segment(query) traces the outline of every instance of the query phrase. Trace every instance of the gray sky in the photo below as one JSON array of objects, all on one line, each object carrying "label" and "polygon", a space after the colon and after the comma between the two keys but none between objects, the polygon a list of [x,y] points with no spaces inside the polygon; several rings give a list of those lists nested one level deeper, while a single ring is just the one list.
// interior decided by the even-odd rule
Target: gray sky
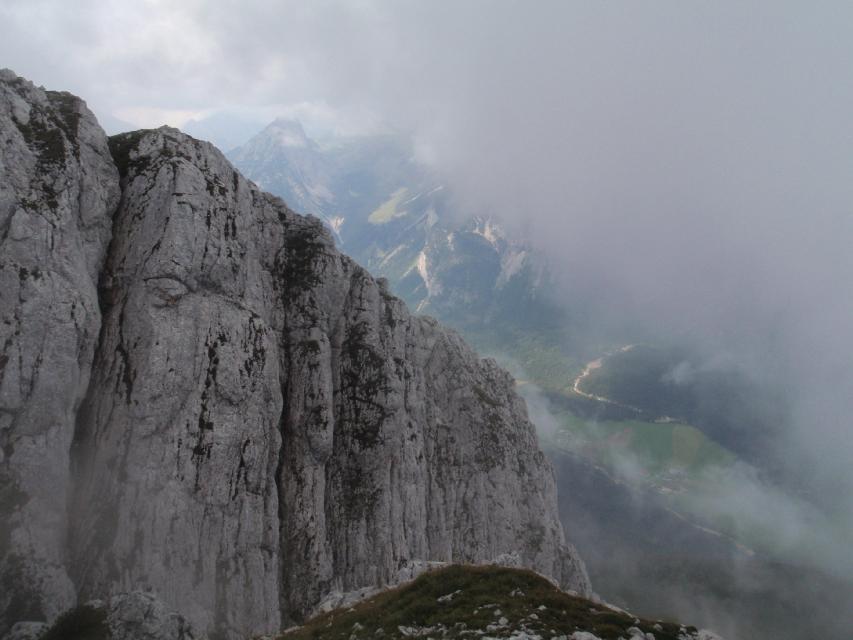
[{"label": "gray sky", "polygon": [[[713,351],[731,351],[750,363],[757,374],[789,388],[797,426],[785,443],[792,454],[853,489],[853,250],[853,2],[724,1],[389,2],[144,1],[130,2],[3,0],[0,6],[0,64],[51,88],[68,89],[84,97],[102,119],[117,118],[137,125],[178,124],[225,109],[264,121],[281,112],[299,116],[318,127],[355,133],[389,127],[414,135],[420,155],[449,177],[465,210],[494,213],[554,257],[570,291],[596,291],[601,308],[671,334],[692,336]],[[846,512],[853,514],[853,492],[848,492]]]}]

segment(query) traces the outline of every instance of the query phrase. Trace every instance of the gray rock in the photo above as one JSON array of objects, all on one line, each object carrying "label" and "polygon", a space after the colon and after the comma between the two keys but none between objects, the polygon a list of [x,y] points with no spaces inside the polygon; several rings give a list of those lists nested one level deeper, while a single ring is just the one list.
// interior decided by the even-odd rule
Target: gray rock
[{"label": "gray rock", "polygon": [[3,636],[3,640],[38,640],[48,630],[48,624],[41,622],[30,622],[24,621],[15,623],[7,633]]},{"label": "gray rock", "polygon": [[[583,565],[565,540],[557,516],[554,478],[509,375],[490,360],[482,360],[455,334],[431,319],[411,316],[403,303],[337,248],[319,220],[298,215],[239,175],[215,148],[166,127],[112,138],[109,145],[121,175],[121,200],[116,209],[116,170],[106,155],[105,138],[80,102],[57,101],[8,74],[2,77],[2,140],[3,202],[51,202],[49,192],[25,190],[48,181],[72,190],[56,197],[62,216],[45,228],[44,218],[4,203],[2,262],[2,311],[12,322],[0,334],[12,350],[0,373],[2,437],[15,447],[4,449],[2,467],[21,499],[2,507],[12,535],[5,557],[24,559],[36,600],[53,602],[34,615],[7,605],[8,620],[49,619],[74,602],[126,593],[149,592],[210,638],[237,638],[272,632],[301,619],[329,595],[393,584],[432,562],[486,562],[508,556],[583,594],[591,592]],[[66,103],[77,105],[79,144],[65,146],[64,164],[43,166],[39,142],[26,139],[15,122],[40,106],[49,121]],[[49,286],[15,276],[17,264],[38,266]],[[38,375],[20,373],[23,362],[39,362]],[[132,613],[144,607],[137,598],[127,605]],[[102,266],[112,220],[112,241]]]},{"label": "gray rock", "polygon": [[277,311],[271,273],[263,262],[275,260],[275,242],[282,240],[276,208],[233,171],[221,154],[168,128],[137,136],[125,136],[112,143],[117,156],[124,159],[123,198],[115,218],[114,239],[102,281],[104,323],[89,396],[81,412],[76,466],[80,469],[74,509],[77,519],[71,542],[75,579],[84,598],[148,588],[204,630],[243,637],[280,628],[280,584],[282,568],[279,539],[280,510],[276,477],[280,459],[282,399],[278,334],[273,325]]},{"label": "gray rock", "polygon": [[152,594],[138,591],[113,596],[106,607],[106,620],[110,640],[194,640],[201,637],[196,635],[190,624],[180,615],[171,611]]},{"label": "gray rock", "polygon": [[107,640],[194,640],[200,638],[182,616],[169,610],[154,594],[138,591],[113,595],[107,602],[100,600],[93,600],[64,612],[51,626],[44,623],[24,622],[16,623],[2,640],[38,640],[44,637],[78,640],[85,638],[103,638]]},{"label": "gray rock", "polygon": [[5,69],[0,74],[0,323],[0,635],[16,620],[46,620],[74,603],[75,593],[64,564],[69,457],[77,411],[87,389],[101,318],[98,305],[97,281],[110,237],[111,215],[119,199],[118,174],[107,147],[105,135],[83,102],[70,94],[43,91]]},{"label": "gray rock", "polygon": [[491,360],[480,360],[459,337],[428,318],[412,317],[403,304],[336,248],[319,220],[297,215],[243,179],[213,147],[167,128],[115,139],[115,155],[125,159],[122,203],[116,216],[115,237],[105,275],[105,324],[83,422],[87,426],[77,511],[81,516],[74,549],[84,596],[151,587],[203,629],[238,634],[270,631],[300,619],[330,593],[394,583],[403,568],[414,561],[481,562],[507,553],[580,593],[590,591],[582,566],[565,543],[556,515],[554,481],[510,377]]}]

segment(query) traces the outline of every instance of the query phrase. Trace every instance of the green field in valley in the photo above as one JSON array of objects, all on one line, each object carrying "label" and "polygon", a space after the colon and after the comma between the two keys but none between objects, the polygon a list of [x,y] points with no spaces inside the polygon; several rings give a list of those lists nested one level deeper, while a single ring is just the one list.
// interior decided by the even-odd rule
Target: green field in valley
[{"label": "green field in valley", "polygon": [[606,467],[632,475],[638,480],[673,491],[681,490],[690,479],[695,479],[712,467],[726,467],[735,463],[737,457],[707,438],[703,433],[691,425],[674,422],[653,423],[636,420],[606,421],[590,421],[568,412],[561,412],[558,416],[562,429],[555,437],[557,445],[580,454]]},{"label": "green field in valley", "polygon": [[398,212],[398,207],[401,203],[408,192],[407,188],[401,187],[391,195],[391,197],[369,215],[367,220],[372,224],[382,224],[400,216],[405,215],[405,212]]}]

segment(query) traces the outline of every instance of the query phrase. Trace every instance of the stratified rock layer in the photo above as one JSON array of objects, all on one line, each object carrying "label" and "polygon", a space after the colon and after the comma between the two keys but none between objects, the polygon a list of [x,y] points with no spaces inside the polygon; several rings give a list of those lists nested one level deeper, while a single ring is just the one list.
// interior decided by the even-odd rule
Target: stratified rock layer
[{"label": "stratified rock layer", "polygon": [[[110,139],[111,161],[103,134],[80,103],[65,97],[81,113],[77,146],[67,143],[66,164],[50,169],[68,240],[50,245],[51,232],[34,233],[20,248],[10,231],[2,236],[2,285],[5,349],[17,359],[52,359],[45,392],[7,399],[23,375],[5,365],[0,374],[2,442],[32,442],[3,449],[4,496],[0,517],[14,535],[2,550],[5,566],[36,562],[29,574],[6,573],[4,586],[56,600],[55,608],[21,613],[12,602],[4,622],[47,619],[72,602],[147,589],[209,637],[236,638],[275,630],[300,619],[329,594],[397,582],[431,561],[485,562],[506,554],[580,592],[590,592],[584,568],[565,540],[557,517],[554,480],[510,377],[491,360],[480,360],[457,335],[428,318],[417,317],[358,265],[338,252],[320,221],[298,215],[241,177],[215,148],[168,128],[126,134]],[[51,175],[38,161],[39,144],[12,130],[17,111],[37,103],[18,86],[41,98],[48,115],[50,96],[7,74],[1,83],[6,96],[1,122],[6,139],[0,169],[22,175],[4,182],[0,222],[19,215],[7,203],[48,196],[20,189]],[[22,298],[20,269],[36,261],[62,283]],[[29,312],[30,298],[44,309],[69,309],[70,316]],[[117,167],[121,175],[121,198],[116,209]]]}]

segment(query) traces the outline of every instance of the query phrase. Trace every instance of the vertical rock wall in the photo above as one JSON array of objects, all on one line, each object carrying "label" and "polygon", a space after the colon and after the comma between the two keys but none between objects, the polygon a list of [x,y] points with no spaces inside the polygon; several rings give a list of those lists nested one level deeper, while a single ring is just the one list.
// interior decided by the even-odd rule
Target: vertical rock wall
[{"label": "vertical rock wall", "polygon": [[[26,585],[21,602],[5,597],[6,620],[48,619],[71,602],[142,589],[151,591],[212,638],[243,638],[298,621],[331,592],[391,584],[410,576],[424,561],[485,562],[506,554],[584,594],[590,590],[583,565],[565,541],[557,516],[554,480],[510,377],[491,360],[481,360],[453,333],[429,318],[415,317],[366,271],[338,252],[319,220],[300,216],[241,177],[216,149],[169,128],[125,134],[107,141],[82,103],[64,94],[48,94],[8,74],[2,77],[3,190],[0,194],[0,294],[2,298],[0,405],[4,585]],[[24,113],[39,113],[45,124],[27,129]]]},{"label": "vertical rock wall", "polygon": [[114,236],[101,284],[105,320],[89,394],[81,414],[74,460],[78,479],[72,547],[75,579],[84,598],[148,587],[202,628],[243,635],[279,628],[278,498],[275,477],[281,443],[279,424],[282,406],[276,333],[271,327],[274,308],[269,275],[262,268],[264,207],[253,208],[258,197],[218,154],[171,129],[148,134],[127,136],[113,142],[113,151],[122,161],[122,199],[115,217]]},{"label": "vertical rock wall", "polygon": [[75,602],[75,590],[67,575],[65,561],[66,506],[69,483],[69,455],[78,408],[86,391],[101,320],[97,296],[97,280],[110,237],[111,217],[119,198],[118,175],[101,129],[83,102],[70,94],[43,91],[8,71],[0,71],[0,631],[13,619],[51,617]]}]

